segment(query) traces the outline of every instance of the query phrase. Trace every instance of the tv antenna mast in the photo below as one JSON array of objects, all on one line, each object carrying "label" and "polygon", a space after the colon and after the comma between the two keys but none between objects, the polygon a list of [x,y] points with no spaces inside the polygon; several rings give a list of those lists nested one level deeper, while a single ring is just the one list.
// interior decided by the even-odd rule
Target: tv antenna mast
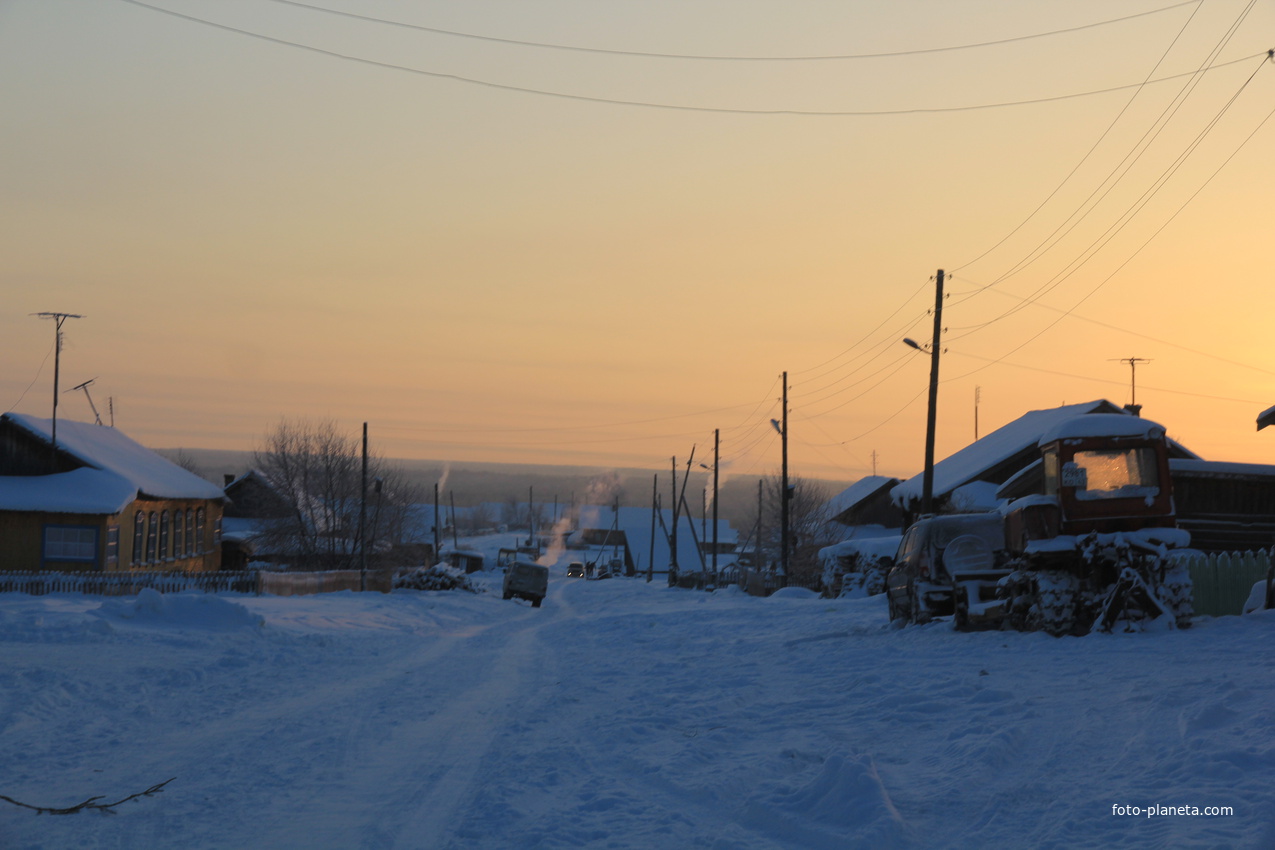
[{"label": "tv antenna mast", "polygon": [[83,318],[83,315],[57,312],[40,312],[32,314],[40,318],[51,319],[55,320],[55,365],[52,422],[52,432],[51,437],[52,447],[56,453],[57,411],[58,397],[58,388],[60,365],[60,353],[62,345],[62,326],[67,318]]},{"label": "tv antenna mast", "polygon": [[1150,363],[1150,359],[1135,357],[1112,359],[1112,362],[1118,362],[1129,363],[1131,370],[1131,402],[1128,408],[1137,415],[1140,408],[1136,402],[1136,366],[1140,363]]},{"label": "tv antenna mast", "polygon": [[96,378],[92,378],[66,391],[67,393],[82,389],[94,414],[97,425],[102,426],[103,422],[89,392],[88,387],[95,382]]}]

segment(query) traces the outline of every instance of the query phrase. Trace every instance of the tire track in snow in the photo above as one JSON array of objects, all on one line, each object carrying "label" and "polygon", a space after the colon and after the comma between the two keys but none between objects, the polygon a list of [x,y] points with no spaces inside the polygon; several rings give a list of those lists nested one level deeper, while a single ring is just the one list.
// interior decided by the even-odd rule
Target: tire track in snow
[{"label": "tire track in snow", "polygon": [[410,657],[387,665],[377,659],[373,672],[352,682],[333,683],[337,693],[327,696],[321,716],[299,731],[295,749],[305,749],[316,738],[340,729],[339,742],[319,741],[326,764],[302,763],[304,773],[277,804],[295,808],[278,830],[262,838],[259,847],[412,848],[445,846],[480,783],[493,746],[530,688],[535,688],[539,629],[548,619],[546,609],[515,615],[508,619],[464,636],[436,640]]}]

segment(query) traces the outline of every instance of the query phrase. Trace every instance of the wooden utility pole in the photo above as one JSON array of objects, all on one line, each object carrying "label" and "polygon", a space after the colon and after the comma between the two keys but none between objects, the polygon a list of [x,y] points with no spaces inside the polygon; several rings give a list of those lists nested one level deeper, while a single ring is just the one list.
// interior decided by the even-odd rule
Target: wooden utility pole
[{"label": "wooden utility pole", "polygon": [[929,514],[933,512],[933,489],[936,416],[939,376],[939,362],[941,346],[944,270],[938,269],[936,277],[936,294],[933,330],[931,346],[931,364],[929,388],[925,456],[925,465],[923,479],[922,514]]},{"label": "wooden utility pole", "polygon": [[713,481],[713,500],[712,571],[715,582],[717,573],[718,531],[719,512],[718,508],[719,482],[719,471],[720,429],[715,429],[714,446]]},{"label": "wooden utility pole", "polygon": [[677,476],[677,464],[676,457],[672,456],[672,497],[673,501],[672,514],[672,529],[670,537],[670,561],[669,565],[670,583],[674,581],[678,571],[677,536],[679,513],[678,505]]},{"label": "wooden utility pole", "polygon": [[59,390],[60,364],[60,354],[62,346],[62,337],[61,328],[67,318],[82,318],[82,315],[57,312],[41,312],[32,315],[42,318],[51,319],[55,321],[55,363],[51,428],[51,458],[54,466],[56,463],[57,425],[57,413]]},{"label": "wooden utility pole", "polygon": [[781,489],[781,572],[787,578],[789,565],[789,542],[790,500],[788,466],[788,394],[787,373],[785,370],[782,374],[783,389],[782,394],[782,425],[780,430],[782,450]]},{"label": "wooden utility pole", "polygon": [[764,498],[764,479],[759,479],[758,484],[758,495],[757,512],[756,533],[754,539],[754,568],[761,569],[763,565],[762,544],[762,522]]},{"label": "wooden utility pole", "polygon": [[434,563],[438,563],[440,559],[441,538],[439,500],[439,485],[437,481],[434,485],[434,524],[433,545],[434,549],[433,556]]},{"label": "wooden utility pole", "polygon": [[366,511],[368,476],[368,423],[364,422],[362,427],[361,480],[361,494],[360,513],[358,530],[360,554],[360,591],[366,591],[367,548],[366,529]]},{"label": "wooden utility pole", "polygon": [[656,521],[659,509],[658,496],[658,473],[653,478],[652,516],[650,536],[650,543],[648,551],[648,559],[647,582],[651,583],[653,579],[653,573]]},{"label": "wooden utility pole", "polygon": [[979,438],[979,405],[981,398],[981,387],[976,386],[974,396],[974,439],[976,442]]}]

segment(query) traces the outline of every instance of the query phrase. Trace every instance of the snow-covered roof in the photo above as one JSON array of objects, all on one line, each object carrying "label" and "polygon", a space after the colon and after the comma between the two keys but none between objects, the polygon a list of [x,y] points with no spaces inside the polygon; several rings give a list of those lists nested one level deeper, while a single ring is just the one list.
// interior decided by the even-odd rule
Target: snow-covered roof
[{"label": "snow-covered roof", "polygon": [[[672,510],[661,509],[663,525],[656,521],[654,552],[651,551],[651,529],[653,518],[651,507],[620,507],[617,527],[624,532],[636,569],[645,570],[654,562],[654,569],[663,570],[669,563],[670,548],[663,529],[672,530]],[[678,565],[684,571],[700,570],[701,566],[701,554],[695,544],[696,539],[704,537],[703,523],[698,517],[689,517],[683,513],[678,521]],[[615,521],[614,510],[609,507],[587,505],[580,508],[578,525],[580,529],[611,529]],[[738,543],[738,533],[724,520],[719,520],[717,527],[719,544]],[[718,567],[725,565],[730,558],[719,553]],[[708,542],[712,539],[712,521],[707,526]]]},{"label": "snow-covered roof", "polygon": [[69,472],[39,476],[0,476],[0,510],[82,514],[114,514],[122,510],[136,498],[137,488],[128,480],[110,471],[83,467]]},{"label": "snow-covered roof", "polygon": [[1002,500],[996,495],[999,488],[996,484],[983,481],[973,481],[954,489],[951,494],[952,507],[956,512],[965,513],[984,513],[996,510]]},{"label": "snow-covered roof", "polygon": [[1038,445],[1042,446],[1060,439],[1081,439],[1095,437],[1140,437],[1150,439],[1163,437],[1165,433],[1164,427],[1152,421],[1126,414],[1110,413],[1095,413],[1058,421],[1040,436]]},{"label": "snow-covered roof", "polygon": [[1257,418],[1257,430],[1261,430],[1266,427],[1275,423],[1275,405],[1261,412]]},{"label": "snow-covered roof", "polygon": [[898,479],[876,475],[864,477],[831,498],[828,503],[828,516],[834,519],[877,493],[884,487],[898,483]]},{"label": "snow-covered roof", "polygon": [[892,557],[896,554],[902,538],[902,534],[894,533],[889,533],[878,537],[857,537],[837,543],[819,550],[818,556],[821,561],[829,558],[848,557],[858,554],[870,558]]},{"label": "snow-covered roof", "polygon": [[[934,464],[933,494],[936,498],[944,496],[963,484],[976,480],[992,469],[1008,461],[1024,451],[1034,451],[1042,435],[1059,423],[1078,416],[1119,411],[1118,407],[1106,400],[1096,400],[1087,403],[1068,405],[1050,409],[1031,411],[940,461]],[[923,492],[923,475],[916,475],[891,490],[893,502],[902,505],[921,500]]]},{"label": "snow-covered roof", "polygon": [[[0,476],[0,509],[78,513],[116,513],[140,494],[159,499],[222,499],[222,489],[137,443],[116,429],[82,422],[58,420],[57,449],[85,465],[70,472],[39,476]],[[44,442],[52,442],[52,420],[8,412],[2,418]]]}]

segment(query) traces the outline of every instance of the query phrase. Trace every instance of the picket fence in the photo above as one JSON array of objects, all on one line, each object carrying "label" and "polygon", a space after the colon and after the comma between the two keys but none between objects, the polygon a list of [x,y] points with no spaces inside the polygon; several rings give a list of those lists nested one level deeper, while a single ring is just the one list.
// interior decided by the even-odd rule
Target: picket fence
[{"label": "picket fence", "polygon": [[206,592],[233,592],[258,593],[258,572],[88,572],[36,572],[16,571],[12,572],[0,572],[0,593],[24,593],[32,595],[44,595],[52,593],[78,593],[88,595],[115,596],[134,595],[147,588],[167,594],[197,589]]},{"label": "picket fence", "polygon": [[1271,567],[1271,559],[1269,550],[1205,554],[1195,552],[1185,557],[1194,587],[1194,610],[1196,615],[1220,616],[1240,614],[1255,583],[1266,581]]},{"label": "picket fence", "polygon": [[[86,595],[115,596],[135,595],[145,589],[152,589],[162,593],[174,593],[195,590],[211,593],[230,592],[292,596],[352,590],[359,591],[363,583],[363,575],[357,570],[318,572],[277,572],[263,571],[209,572],[0,572],[0,593],[23,593],[34,595],[57,593],[77,593]],[[392,586],[392,575],[389,571],[369,570],[366,575],[366,590],[388,593]]]}]

